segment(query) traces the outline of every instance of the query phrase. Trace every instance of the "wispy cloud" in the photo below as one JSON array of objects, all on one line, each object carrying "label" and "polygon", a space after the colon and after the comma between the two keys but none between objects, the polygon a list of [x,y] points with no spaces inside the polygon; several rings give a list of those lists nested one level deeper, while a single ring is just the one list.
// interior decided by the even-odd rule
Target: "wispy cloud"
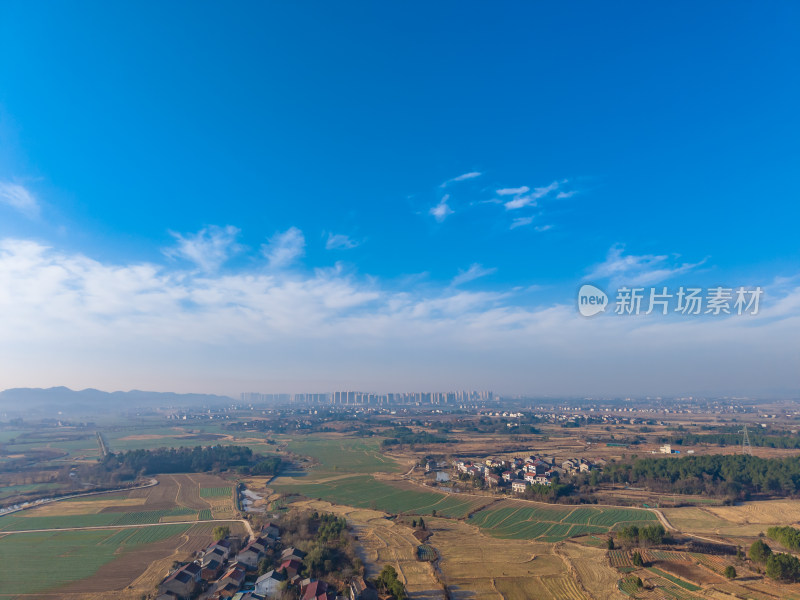
[{"label": "wispy cloud", "polygon": [[[0,386],[37,385],[107,386],[115,389],[148,386],[152,388],[237,393],[243,383],[263,388],[330,390],[345,381],[376,390],[467,385],[517,393],[552,395],[601,395],[719,393],[757,394],[779,389],[797,393],[797,340],[800,336],[800,280],[794,274],[768,289],[757,317],[728,316],[717,319],[599,318],[589,321],[577,315],[572,295],[531,306],[530,294],[521,302],[508,290],[472,292],[449,285],[409,285],[400,289],[375,277],[358,277],[341,269],[267,272],[259,265],[229,273],[207,273],[151,263],[113,263],[23,240],[0,239],[0,329],[5,343],[0,346]],[[633,265],[679,268],[666,258],[631,257],[612,255],[605,272],[617,273],[615,257]],[[478,264],[460,274],[462,282],[487,270]],[[759,348],[759,361],[741,348]]]},{"label": "wispy cloud", "polygon": [[461,182],[467,180],[473,179],[481,176],[483,174],[480,172],[468,172],[455,177],[443,182],[440,186],[442,189],[453,183]]},{"label": "wispy cloud", "polygon": [[449,196],[450,195],[446,194],[437,205],[433,207],[429,210],[429,214],[433,216],[437,222],[441,223],[450,215],[454,212],[448,205]]},{"label": "wispy cloud", "polygon": [[39,205],[33,194],[27,189],[21,185],[8,182],[0,182],[0,203],[5,204],[19,211],[29,217],[36,217],[39,213]]},{"label": "wispy cloud", "polygon": [[504,188],[496,190],[496,194],[500,196],[504,196],[511,195],[516,196],[520,195],[525,194],[531,190],[528,186],[521,186],[523,187],[511,188]]},{"label": "wispy cloud", "polygon": [[484,268],[481,264],[473,263],[467,270],[459,270],[459,272],[453,279],[451,283],[454,287],[486,276],[496,272],[497,268]]},{"label": "wispy cloud", "polygon": [[295,227],[291,227],[284,232],[277,233],[270,238],[267,244],[262,245],[262,253],[268,259],[270,267],[277,268],[283,268],[289,265],[299,258],[303,256],[305,252],[305,239],[301,230]]},{"label": "wispy cloud", "polygon": [[644,285],[658,283],[678,275],[689,272],[705,263],[707,259],[694,263],[676,263],[677,256],[661,255],[633,255],[624,253],[624,246],[616,245],[609,250],[605,260],[593,268],[587,276],[591,279],[608,279],[615,283],[621,283],[629,285]]},{"label": "wispy cloud", "polygon": [[547,186],[534,188],[532,193],[526,185],[520,188],[507,188],[496,191],[500,195],[515,195],[512,200],[505,202],[505,208],[508,210],[514,210],[529,206],[536,206],[538,200],[550,193],[558,189],[562,182],[555,181]]},{"label": "wispy cloud", "polygon": [[347,249],[351,249],[356,247],[361,243],[351,239],[348,235],[342,234],[337,234],[329,233],[327,238],[326,245],[326,250]]},{"label": "wispy cloud", "polygon": [[170,232],[176,241],[176,245],[162,250],[167,257],[183,259],[193,263],[206,272],[215,271],[230,258],[242,249],[236,242],[239,232],[238,228],[229,225],[223,228],[216,226],[207,227],[194,234],[183,234]]},{"label": "wispy cloud", "polygon": [[510,226],[510,229],[514,229],[520,227],[526,226],[532,223],[535,217],[518,217],[520,218],[515,218]]},{"label": "wispy cloud", "polygon": [[566,199],[574,196],[577,192],[573,190],[571,191],[561,191],[556,195],[556,199]]}]

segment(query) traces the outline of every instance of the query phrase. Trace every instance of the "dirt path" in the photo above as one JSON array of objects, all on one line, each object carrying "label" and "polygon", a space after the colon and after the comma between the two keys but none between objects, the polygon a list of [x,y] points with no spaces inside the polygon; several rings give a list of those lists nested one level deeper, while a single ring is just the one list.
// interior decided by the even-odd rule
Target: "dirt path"
[{"label": "dirt path", "polygon": [[219,523],[228,523],[237,522],[243,524],[247,530],[251,539],[255,536],[249,521],[245,519],[212,519],[209,520],[175,521],[167,523],[134,524],[124,525],[91,526],[66,528],[32,529],[27,530],[5,531],[1,532],[3,536],[24,533],[50,532],[71,531],[96,530],[108,530],[149,527],[174,525],[180,524]]}]

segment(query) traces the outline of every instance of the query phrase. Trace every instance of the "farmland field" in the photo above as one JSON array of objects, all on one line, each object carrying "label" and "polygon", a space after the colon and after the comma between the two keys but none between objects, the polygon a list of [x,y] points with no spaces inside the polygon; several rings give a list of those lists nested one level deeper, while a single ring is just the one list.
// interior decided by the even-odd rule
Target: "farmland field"
[{"label": "farmland field", "polygon": [[538,539],[548,542],[555,542],[574,536],[587,533],[604,533],[623,525],[653,523],[657,517],[649,511],[637,509],[606,507],[578,507],[537,504],[514,500],[503,500],[473,514],[470,518],[471,523],[498,537],[514,539]]},{"label": "farmland field", "polygon": [[312,438],[291,439],[288,444],[288,450],[299,455],[311,457],[320,463],[320,468],[326,471],[334,471],[346,473],[361,473],[392,472],[398,469],[397,461],[381,453],[378,440],[340,437],[324,438],[316,436]]},{"label": "farmland field", "polygon": [[[48,504],[29,510],[0,517],[0,599],[12,598],[20,594],[36,594],[36,598],[77,598],[91,591],[91,598],[129,598],[137,600],[161,578],[174,560],[182,559],[211,541],[214,523],[170,523],[174,521],[195,521],[199,518],[210,519],[218,513],[227,511],[234,517],[232,494],[201,499],[200,489],[230,488],[226,481],[212,475],[173,475],[158,476],[160,484],[151,487],[104,495],[82,497]],[[63,529],[73,527],[105,527],[101,530],[15,532],[22,530]],[[241,533],[243,529],[239,523],[231,522],[232,531]]]},{"label": "farmland field", "polygon": [[320,498],[334,503],[361,508],[370,508],[392,513],[403,513],[429,515],[435,510],[437,515],[453,517],[464,517],[472,511],[491,502],[492,498],[479,498],[468,496],[449,495],[417,488],[409,485],[395,485],[364,475],[338,477],[306,483],[298,482],[287,482],[279,478],[270,487],[280,492],[301,494],[309,498]]},{"label": "farmland field", "polygon": [[206,487],[200,488],[200,498],[211,498],[223,496],[228,496],[232,493],[232,489],[229,485],[228,487],[218,487],[208,488]]},{"label": "farmland field", "polygon": [[25,533],[3,536],[0,540],[0,560],[4,566],[0,574],[0,598],[10,598],[22,593],[28,594],[40,592],[90,577],[103,566],[136,547],[163,542],[174,546],[176,539],[187,531],[190,525],[171,525],[139,529]]}]

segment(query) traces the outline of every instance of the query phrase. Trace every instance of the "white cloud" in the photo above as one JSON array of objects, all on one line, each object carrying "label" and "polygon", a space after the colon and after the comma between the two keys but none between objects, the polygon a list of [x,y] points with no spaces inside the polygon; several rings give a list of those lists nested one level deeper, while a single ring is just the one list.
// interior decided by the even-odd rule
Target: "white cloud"
[{"label": "white cloud", "polygon": [[[547,186],[534,188],[533,192],[527,193],[530,191],[525,185],[521,188],[517,188],[518,193],[514,194],[515,198],[505,203],[506,210],[514,210],[529,206],[536,206],[538,200],[550,193],[558,189],[562,182],[555,181]],[[515,190],[508,188],[502,190],[498,190],[498,194],[502,191],[512,195]]]},{"label": "white cloud", "polygon": [[575,195],[577,191],[571,190],[573,191],[561,191],[556,195],[556,199],[566,199],[571,197]]},{"label": "white cloud", "polygon": [[0,182],[0,203],[5,204],[19,211],[29,217],[36,217],[39,213],[39,205],[35,197],[31,192],[21,185],[8,182]]},{"label": "white cloud", "polygon": [[667,255],[638,255],[624,254],[624,246],[618,245],[609,249],[605,261],[595,266],[587,276],[591,279],[608,279],[615,284],[638,285],[645,285],[657,283],[688,272],[705,263],[705,259],[696,263],[683,263],[677,264]]},{"label": "white cloud", "polygon": [[525,194],[531,190],[528,186],[523,186],[516,188],[504,188],[496,190],[497,195],[501,196],[512,195],[516,196],[518,195]]},{"label": "white cloud", "polygon": [[229,225],[223,228],[216,226],[210,226],[202,229],[195,234],[182,234],[170,232],[176,241],[176,246],[162,250],[167,257],[185,259],[195,264],[204,271],[209,272],[215,271],[233,255],[242,249],[236,242],[239,232],[238,228]]},{"label": "white cloud", "polygon": [[549,230],[553,228],[553,225],[549,224],[544,225],[535,227],[536,232],[544,232]]},{"label": "white cloud", "polygon": [[454,212],[447,203],[449,199],[449,195],[446,194],[442,199],[439,204],[433,207],[429,210],[429,214],[433,216],[437,222],[443,222],[448,216]]},{"label": "white cloud", "polygon": [[[0,323],[4,344],[0,345],[0,389],[17,385],[165,389],[236,394],[244,389],[263,390],[328,391],[346,385],[375,390],[477,388],[542,395],[597,395],[732,393],[739,395],[796,389],[797,343],[800,333],[800,287],[795,276],[767,285],[761,312],[755,317],[737,316],[680,320],[657,317],[629,318],[604,315],[588,320],[578,315],[571,297],[536,305],[520,304],[510,290],[474,293],[448,286],[408,285],[396,289],[375,279],[356,277],[336,268],[305,274],[288,271],[265,272],[258,267],[230,274],[177,269],[149,263],[115,264],[21,240],[0,240]],[[458,276],[463,281],[491,270],[474,264]],[[634,256],[631,264],[652,264],[654,259]],[[656,257],[656,268],[668,259]]]},{"label": "white cloud", "polygon": [[289,265],[299,258],[303,256],[305,252],[305,239],[302,231],[295,227],[291,227],[284,232],[277,233],[270,238],[268,244],[262,245],[262,252],[267,258],[271,267],[276,268],[283,268]]},{"label": "white cloud", "polygon": [[535,217],[520,217],[514,219],[511,224],[510,229],[514,229],[520,227],[526,226],[532,223]]},{"label": "white cloud", "polygon": [[353,240],[348,236],[344,234],[337,234],[329,233],[326,242],[326,249],[330,250],[341,249],[351,249],[358,246],[359,242]]},{"label": "white cloud", "polygon": [[453,183],[459,182],[476,178],[481,176],[483,174],[480,172],[468,172],[448,180],[441,184],[440,187],[444,188]]},{"label": "white cloud", "polygon": [[458,274],[453,279],[451,283],[452,286],[457,286],[469,282],[496,272],[497,268],[484,268],[481,264],[473,263],[467,270],[459,270]]}]

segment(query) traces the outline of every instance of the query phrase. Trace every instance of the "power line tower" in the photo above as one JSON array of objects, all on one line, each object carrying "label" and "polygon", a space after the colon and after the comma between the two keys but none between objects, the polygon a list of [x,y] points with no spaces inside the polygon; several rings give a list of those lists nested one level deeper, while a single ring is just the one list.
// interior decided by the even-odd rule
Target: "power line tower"
[{"label": "power line tower", "polygon": [[743,434],[742,443],[742,454],[747,455],[752,455],[752,450],[747,429],[747,425],[744,425],[743,429],[738,432]]}]

